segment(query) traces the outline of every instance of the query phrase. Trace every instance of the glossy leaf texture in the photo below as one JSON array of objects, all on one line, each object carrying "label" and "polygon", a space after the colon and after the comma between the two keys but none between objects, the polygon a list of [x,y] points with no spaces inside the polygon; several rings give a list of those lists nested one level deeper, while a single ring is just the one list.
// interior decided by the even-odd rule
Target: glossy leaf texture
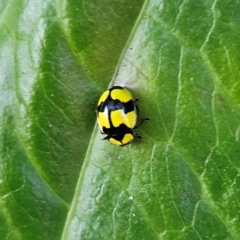
[{"label": "glossy leaf texture", "polygon": [[[240,131],[240,51],[240,4],[237,0],[173,1],[156,0],[90,1],[71,0],[51,1],[31,0],[5,1],[0,2],[0,195],[0,239],[70,239],[164,239],[239,239],[240,219],[239,201],[240,187],[239,135]],[[104,141],[96,125],[95,108],[99,96],[107,87],[113,85],[125,86],[140,100],[138,104],[140,111],[139,119],[148,116],[151,120],[136,130],[143,138],[121,148]]]}]

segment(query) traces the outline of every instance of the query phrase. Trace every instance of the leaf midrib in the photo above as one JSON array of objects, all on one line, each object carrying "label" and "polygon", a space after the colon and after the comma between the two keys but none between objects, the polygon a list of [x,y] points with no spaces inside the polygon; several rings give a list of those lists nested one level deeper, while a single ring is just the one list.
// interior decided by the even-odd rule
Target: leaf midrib
[{"label": "leaf midrib", "polygon": [[[87,169],[91,153],[92,147],[98,131],[97,121],[96,121],[90,140],[88,148],[86,152],[85,158],[83,162],[83,165],[80,172],[76,186],[72,202],[70,206],[69,211],[67,215],[66,222],[64,226],[61,238],[63,240],[67,239],[71,223],[72,220],[75,212],[78,201],[78,200],[82,187],[86,170]],[[126,52],[128,48],[143,17],[145,13],[145,11],[149,3],[149,0],[145,0],[141,10],[137,19],[128,38],[120,56],[114,72],[113,75],[111,82],[110,81],[109,86],[112,86],[116,76],[119,71],[122,62],[124,58]]]}]

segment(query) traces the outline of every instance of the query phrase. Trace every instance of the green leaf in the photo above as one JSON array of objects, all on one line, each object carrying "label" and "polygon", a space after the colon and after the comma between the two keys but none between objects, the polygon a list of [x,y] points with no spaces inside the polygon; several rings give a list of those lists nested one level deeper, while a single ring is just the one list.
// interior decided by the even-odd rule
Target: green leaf
[{"label": "green leaf", "polygon": [[[240,21],[239,17],[240,5],[237,0],[189,1],[167,1],[159,0],[137,1],[72,1],[33,1],[22,0],[17,1],[1,1],[0,6],[0,231],[1,239],[70,239],[216,239],[239,239],[240,217],[239,205],[240,183],[239,145],[240,123],[240,67]],[[140,111],[139,119],[148,116],[151,120],[136,131],[144,138],[121,148],[104,141],[96,125],[95,110],[99,95],[110,85],[126,86],[133,94],[141,99],[138,104]]]}]

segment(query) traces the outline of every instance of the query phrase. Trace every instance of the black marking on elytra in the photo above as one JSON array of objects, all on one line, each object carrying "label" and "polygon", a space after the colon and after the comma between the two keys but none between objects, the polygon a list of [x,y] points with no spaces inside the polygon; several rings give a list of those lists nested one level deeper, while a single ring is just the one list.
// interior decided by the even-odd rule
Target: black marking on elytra
[{"label": "black marking on elytra", "polygon": [[[120,124],[120,126],[116,127],[115,127],[111,125],[110,127],[110,128],[103,127],[103,129],[102,129],[105,134],[111,134],[111,136],[115,136],[121,134],[130,133],[132,132],[131,129],[130,129],[124,124]],[[109,123],[111,124],[111,122]]]},{"label": "black marking on elytra", "polygon": [[130,143],[131,142],[129,142],[125,144],[123,144],[123,142],[122,142],[126,133],[127,135],[128,133],[133,135],[137,135],[136,136],[141,138],[141,136],[140,136],[134,132],[128,129],[128,131],[123,133],[122,132],[120,133],[116,133],[116,134],[111,132],[111,133],[104,137],[102,140],[110,140],[108,139],[112,138],[122,143],[122,144],[123,145],[118,145],[122,147]]},{"label": "black marking on elytra", "polygon": [[118,100],[113,100],[112,98],[108,96],[108,97],[103,103],[102,101],[98,107],[97,111],[102,112],[104,112],[105,106],[107,106],[109,111],[109,112],[121,109],[122,110],[123,110],[125,114],[129,113],[127,112],[136,111],[138,114],[139,110],[137,106],[133,100],[129,100],[128,102],[124,103],[123,103],[117,99]]},{"label": "black marking on elytra", "polygon": [[115,89],[122,89],[124,88],[119,86],[115,86],[108,90],[110,90],[108,96],[104,102],[101,102],[97,109],[97,111],[102,112],[104,112],[104,109],[107,104],[110,113],[111,110],[112,111],[116,110],[121,109],[123,110],[125,114],[132,111],[136,111],[138,115],[139,111],[139,110],[136,104],[136,102],[140,99],[132,100],[132,99],[125,103],[122,103],[120,100],[116,99],[112,99],[111,94],[111,92]]},{"label": "black marking on elytra", "polygon": [[114,86],[109,89],[110,91],[110,92],[115,89],[123,89],[123,87],[119,86]]}]

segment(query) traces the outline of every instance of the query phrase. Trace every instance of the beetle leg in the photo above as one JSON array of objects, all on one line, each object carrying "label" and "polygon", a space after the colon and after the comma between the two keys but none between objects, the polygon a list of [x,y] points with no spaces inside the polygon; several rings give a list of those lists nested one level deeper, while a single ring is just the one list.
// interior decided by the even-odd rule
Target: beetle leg
[{"label": "beetle leg", "polygon": [[106,140],[110,138],[110,136],[108,135],[103,138],[100,140]]},{"label": "beetle leg", "polygon": [[133,128],[134,129],[136,129],[140,126],[146,121],[147,121],[151,119],[148,117],[144,118],[143,118],[140,123]]},{"label": "beetle leg", "polygon": [[140,99],[141,98],[136,98],[134,101],[135,103],[139,101]]}]

